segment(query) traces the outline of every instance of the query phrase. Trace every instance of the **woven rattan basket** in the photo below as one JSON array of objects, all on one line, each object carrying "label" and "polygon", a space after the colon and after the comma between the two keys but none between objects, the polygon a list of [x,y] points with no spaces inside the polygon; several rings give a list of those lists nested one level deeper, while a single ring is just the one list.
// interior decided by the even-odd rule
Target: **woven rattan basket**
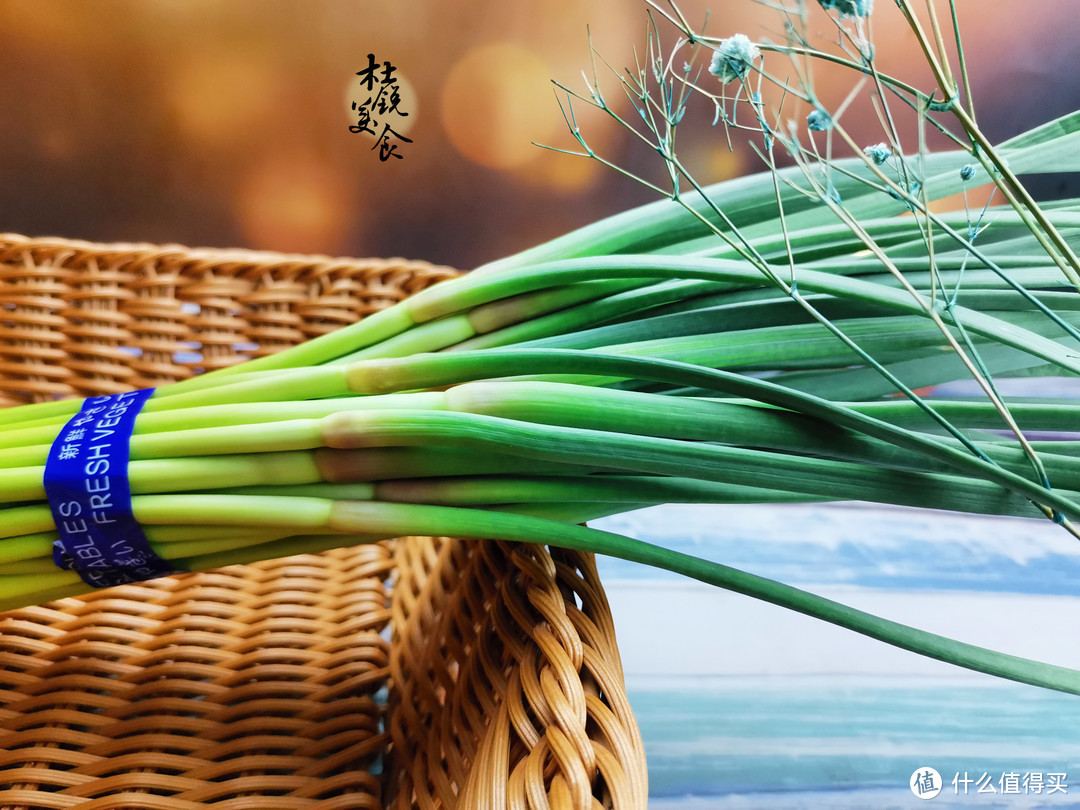
[{"label": "woven rattan basket", "polygon": [[[112,808],[184,810],[210,805],[233,809],[518,808],[645,808],[647,791],[643,747],[626,697],[611,616],[591,555],[484,541],[406,537],[392,542],[159,579],[0,615],[0,808]],[[397,260],[360,261],[143,245],[106,245],[0,235],[0,402],[7,405],[62,396],[82,396],[156,385],[271,352],[342,326],[455,273],[451,269]]]}]

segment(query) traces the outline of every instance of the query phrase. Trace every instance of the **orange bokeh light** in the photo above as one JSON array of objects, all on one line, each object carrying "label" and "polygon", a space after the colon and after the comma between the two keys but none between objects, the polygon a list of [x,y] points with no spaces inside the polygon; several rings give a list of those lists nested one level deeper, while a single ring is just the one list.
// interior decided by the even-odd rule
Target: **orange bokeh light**
[{"label": "orange bokeh light", "polygon": [[531,142],[549,139],[560,123],[554,115],[550,81],[551,70],[535,53],[517,44],[502,42],[480,46],[470,51],[452,67],[443,86],[441,102],[443,126],[450,141],[459,152],[473,162],[493,168],[508,169],[519,167],[535,159],[541,151]]},{"label": "orange bokeh light", "polygon": [[355,220],[358,202],[332,167],[306,154],[274,155],[254,164],[240,184],[236,199],[237,217],[251,247],[285,252],[320,253],[340,250]]},{"label": "orange bokeh light", "polygon": [[223,49],[217,52],[196,53],[176,64],[172,78],[170,99],[177,127],[182,135],[201,147],[225,146],[250,139],[252,131],[257,130],[260,123],[271,115],[274,108],[278,84],[273,68],[256,55]]}]

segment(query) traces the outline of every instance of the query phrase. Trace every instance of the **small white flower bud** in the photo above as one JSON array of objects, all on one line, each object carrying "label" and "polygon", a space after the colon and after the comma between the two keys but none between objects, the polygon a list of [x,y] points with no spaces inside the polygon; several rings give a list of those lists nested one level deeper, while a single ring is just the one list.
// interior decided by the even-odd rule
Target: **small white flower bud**
[{"label": "small white flower bud", "polygon": [[890,147],[884,143],[880,143],[875,145],[863,148],[864,153],[874,164],[879,166],[884,164],[893,156]]},{"label": "small white flower bud", "polygon": [[833,124],[833,120],[829,114],[822,109],[816,109],[807,116],[807,124],[809,129],[815,131],[824,131],[832,128]]},{"label": "small white flower bud", "polygon": [[869,16],[873,9],[873,0],[817,0],[824,10],[837,10],[840,18],[855,17],[865,17]]},{"label": "small white flower bud", "polygon": [[750,68],[752,62],[761,56],[760,50],[748,37],[742,34],[736,34],[719,42],[713,56],[709,68],[709,72],[720,80],[723,84],[727,84],[736,79],[742,79]]}]

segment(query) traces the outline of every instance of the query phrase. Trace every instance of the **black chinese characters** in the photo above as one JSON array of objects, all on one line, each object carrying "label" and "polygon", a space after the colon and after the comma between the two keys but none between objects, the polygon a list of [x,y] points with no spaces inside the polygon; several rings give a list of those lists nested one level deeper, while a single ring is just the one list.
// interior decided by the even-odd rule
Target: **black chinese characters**
[{"label": "black chinese characters", "polygon": [[399,106],[402,100],[400,84],[393,74],[398,69],[388,61],[383,61],[380,67],[373,53],[368,53],[368,66],[355,74],[361,78],[360,85],[369,95],[363,102],[353,101],[350,107],[357,113],[357,123],[349,127],[350,132],[359,134],[365,132],[375,136],[376,140],[373,150],[378,148],[380,161],[385,161],[392,157],[400,159],[404,156],[398,152],[399,142],[412,143],[412,140],[397,132],[391,127],[392,116],[407,117],[408,113],[401,110]]}]

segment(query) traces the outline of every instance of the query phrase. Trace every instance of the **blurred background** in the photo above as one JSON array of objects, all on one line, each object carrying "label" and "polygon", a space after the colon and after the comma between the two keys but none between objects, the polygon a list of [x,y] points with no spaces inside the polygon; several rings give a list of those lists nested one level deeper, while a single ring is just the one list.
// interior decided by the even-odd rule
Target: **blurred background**
[{"label": "blurred background", "polygon": [[[466,268],[518,250],[634,204],[651,200],[654,194],[594,161],[542,151],[530,142],[572,146],[550,83],[552,78],[584,92],[583,69],[589,69],[588,31],[598,52],[618,69],[631,64],[646,44],[646,6],[641,0],[535,0],[524,2],[401,0],[153,0],[1,0],[0,5],[0,177],[0,231],[105,241],[139,241],[355,256],[405,256]],[[1069,80],[1073,33],[1067,0],[1045,0],[994,4],[962,0],[958,4],[982,126],[996,140],[1073,109],[1080,100],[1080,84]],[[357,72],[366,67],[368,53],[395,66],[401,94],[400,159],[380,160],[373,135],[348,131],[356,122]],[[706,182],[758,169],[757,158],[743,147],[730,151],[707,106],[698,104],[682,128],[681,153]],[[777,12],[749,0],[686,0],[680,7],[698,25],[710,8],[709,34],[782,38]],[[662,179],[659,162],[609,119],[582,115],[581,124],[594,148],[613,161],[655,180]],[[881,65],[930,89],[893,3],[880,2],[873,20]],[[816,76],[824,105],[835,110],[851,87],[851,75],[820,69]],[[864,93],[843,122],[869,144],[882,140]],[[810,30],[835,40],[835,30],[813,2]],[[621,94],[607,81],[613,105]],[[915,129],[904,132],[914,150]],[[789,104],[791,117],[806,114]]]}]

